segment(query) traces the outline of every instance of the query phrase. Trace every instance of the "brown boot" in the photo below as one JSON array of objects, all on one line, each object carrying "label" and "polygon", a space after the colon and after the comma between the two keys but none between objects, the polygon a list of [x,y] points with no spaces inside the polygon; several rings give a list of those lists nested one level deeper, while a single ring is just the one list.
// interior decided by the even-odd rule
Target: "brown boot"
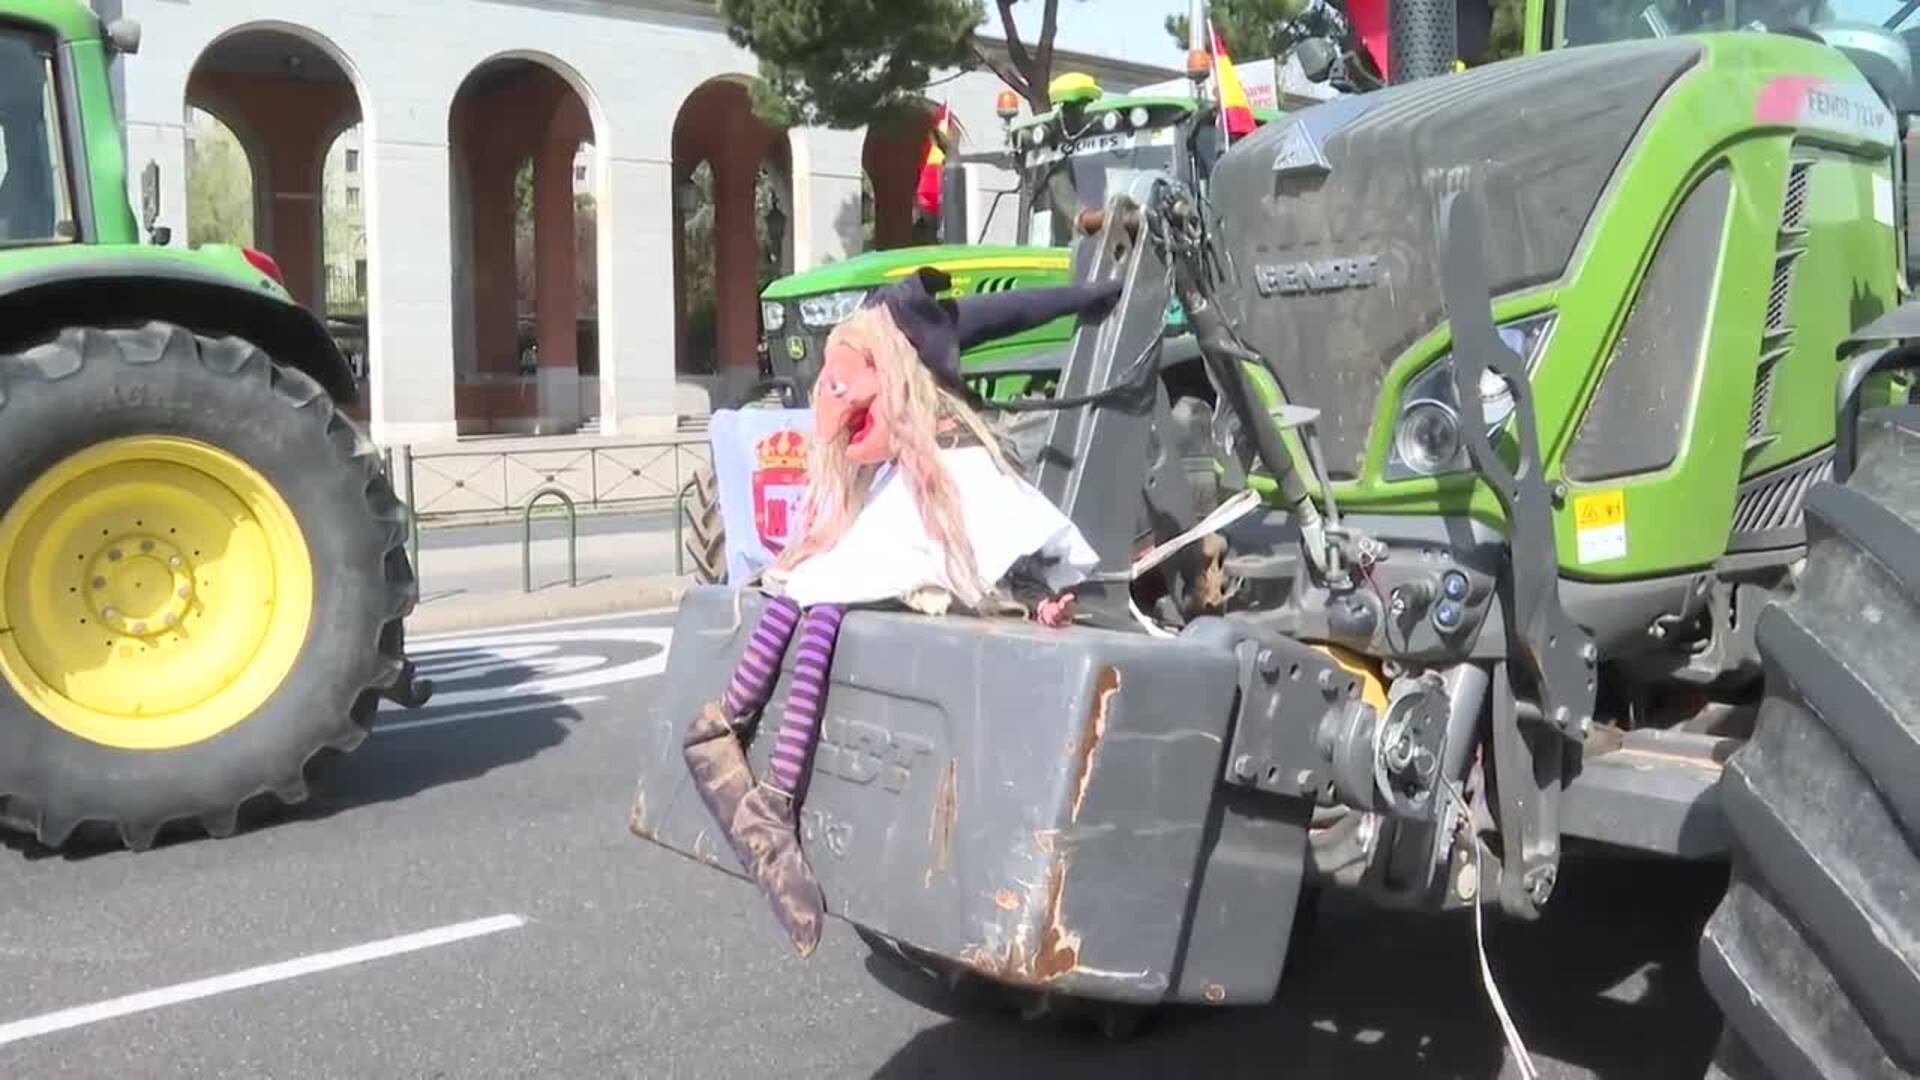
[{"label": "brown boot", "polygon": [[683,755],[697,791],[745,870],[751,868],[750,858],[734,836],[734,822],[740,805],[754,785],[754,779],[738,734],[717,700],[706,704],[689,725],[683,743]]},{"label": "brown boot", "polygon": [[792,798],[767,783],[756,784],[739,805],[732,830],[746,858],[748,869],[764,890],[777,920],[790,937],[802,959],[811,955],[820,939],[824,917],[824,898],[801,849]]}]

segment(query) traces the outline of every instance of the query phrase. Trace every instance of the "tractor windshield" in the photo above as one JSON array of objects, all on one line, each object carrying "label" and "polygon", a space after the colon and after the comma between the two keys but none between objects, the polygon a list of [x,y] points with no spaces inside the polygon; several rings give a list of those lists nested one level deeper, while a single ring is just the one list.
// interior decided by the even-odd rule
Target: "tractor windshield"
[{"label": "tractor windshield", "polygon": [[0,25],[0,247],[65,242],[75,237],[54,77],[52,42],[43,36]]},{"label": "tractor windshield", "polygon": [[1103,207],[1112,195],[1131,189],[1138,181],[1172,169],[1176,130],[1170,127],[1134,133],[1089,134],[1065,148],[1047,147],[1032,151],[1026,156],[1023,188],[1027,194],[1026,228],[1029,235],[1021,242],[1042,246],[1070,246],[1073,220],[1081,210]]},{"label": "tractor windshield", "polygon": [[1567,47],[1684,34],[1759,28],[1780,29],[1831,25],[1837,22],[1875,25],[1894,32],[1912,43],[1920,28],[1919,5],[1896,0],[1559,0],[1548,5],[1563,13]]}]

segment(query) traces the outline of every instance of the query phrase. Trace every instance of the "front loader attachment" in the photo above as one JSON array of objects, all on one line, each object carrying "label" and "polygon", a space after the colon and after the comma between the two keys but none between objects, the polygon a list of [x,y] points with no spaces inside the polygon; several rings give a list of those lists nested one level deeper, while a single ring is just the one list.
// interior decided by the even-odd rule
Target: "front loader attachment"
[{"label": "front loader attachment", "polygon": [[[834,916],[1007,983],[1114,1002],[1264,1002],[1276,990],[1305,859],[1307,805],[1223,786],[1241,662],[1228,645],[1079,628],[1056,631],[1023,622],[856,611],[844,620],[833,664],[822,734],[801,806],[802,842]],[[689,592],[676,623],[662,708],[643,735],[641,776],[630,816],[635,834],[744,878],[688,777],[680,749],[686,722],[723,688],[746,645],[762,603],[749,594],[736,628],[733,592],[713,586]],[[764,776],[789,685],[784,675],[748,750],[756,776]]]}]

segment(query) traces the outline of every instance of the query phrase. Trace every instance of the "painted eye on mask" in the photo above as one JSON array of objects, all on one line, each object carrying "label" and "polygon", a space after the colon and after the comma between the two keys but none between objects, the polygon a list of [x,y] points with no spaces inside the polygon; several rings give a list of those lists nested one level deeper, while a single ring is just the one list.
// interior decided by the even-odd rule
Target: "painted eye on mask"
[{"label": "painted eye on mask", "polygon": [[829,379],[826,385],[826,389],[828,393],[834,396],[840,396],[845,394],[846,388],[845,383],[838,379]]}]

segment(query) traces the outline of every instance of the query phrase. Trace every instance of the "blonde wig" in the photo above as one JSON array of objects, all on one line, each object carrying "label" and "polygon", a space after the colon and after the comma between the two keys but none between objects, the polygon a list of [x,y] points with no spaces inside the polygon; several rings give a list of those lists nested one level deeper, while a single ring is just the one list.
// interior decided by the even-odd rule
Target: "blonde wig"
[{"label": "blonde wig", "polygon": [[[958,492],[939,455],[939,435],[957,425],[974,435],[1004,472],[1013,472],[998,438],[962,398],[938,382],[884,307],[878,305],[861,310],[832,330],[827,347],[849,347],[872,358],[882,390],[871,406],[892,433],[896,465],[910,484],[927,532],[942,548],[958,601],[978,610],[994,592],[994,584],[981,579],[966,532]],[[799,539],[783,551],[768,574],[776,578],[809,557],[831,548],[845,533],[866,503],[878,470],[848,462],[845,432],[830,441],[815,444],[812,450]]]}]

